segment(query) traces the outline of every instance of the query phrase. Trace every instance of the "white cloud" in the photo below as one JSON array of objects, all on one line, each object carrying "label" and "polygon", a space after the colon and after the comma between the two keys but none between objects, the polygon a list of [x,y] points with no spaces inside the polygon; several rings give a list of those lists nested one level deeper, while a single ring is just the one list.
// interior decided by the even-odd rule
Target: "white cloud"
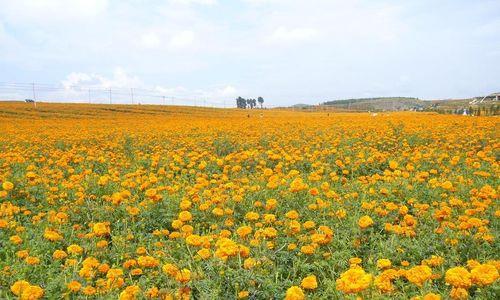
[{"label": "white cloud", "polygon": [[170,87],[165,87],[157,85],[152,90],[156,93],[163,95],[179,95],[189,93],[189,90],[182,86]]},{"label": "white cloud", "polygon": [[237,94],[238,90],[234,87],[230,85],[226,86],[220,90],[219,91],[222,96],[235,96]]},{"label": "white cloud", "polygon": [[173,47],[179,48],[183,48],[193,44],[194,40],[195,40],[195,36],[194,32],[188,30],[184,30],[173,35],[170,40],[170,45]]},{"label": "white cloud", "polygon": [[3,24],[1,22],[0,24],[0,42],[2,42],[2,43],[6,41],[8,37],[8,35],[5,29]]},{"label": "white cloud", "polygon": [[29,23],[33,22],[42,23],[51,23],[59,21],[68,21],[83,20],[88,18],[97,16],[105,11],[108,7],[108,0],[74,0],[70,1],[66,0],[19,0],[13,1],[5,0],[0,2],[1,10],[0,15],[11,22],[18,23]]},{"label": "white cloud", "polygon": [[86,102],[89,96],[88,92],[90,88],[93,103],[102,102],[107,103],[109,98],[108,89],[112,89],[114,97],[113,103],[119,103],[130,104],[132,99],[130,92],[133,87],[135,98],[134,99],[135,103],[140,102],[144,104],[155,104],[198,105],[223,106],[225,102],[234,99],[239,91],[237,88],[230,84],[211,87],[204,89],[190,89],[183,86],[169,86],[155,85],[151,86],[144,83],[139,77],[131,75],[119,67],[114,70],[111,76],[106,76],[101,74],[80,72],[71,72],[61,83],[65,91],[55,91],[47,94],[42,98],[50,101],[73,100]]},{"label": "white cloud", "polygon": [[146,48],[156,48],[161,44],[161,40],[159,36],[155,33],[152,32],[142,35],[141,40],[141,45]]},{"label": "white cloud", "polygon": [[243,1],[252,5],[261,5],[273,3],[278,1],[280,0],[245,0]]},{"label": "white cloud", "polygon": [[168,2],[175,4],[189,5],[193,4],[206,5],[214,5],[218,3],[217,0],[171,0]]},{"label": "white cloud", "polygon": [[286,27],[282,26],[277,28],[270,37],[270,41],[284,41],[289,42],[308,41],[313,39],[320,35],[317,29],[304,27],[302,28],[294,28],[290,29]]},{"label": "white cloud", "polygon": [[68,75],[65,80],[61,81],[61,84],[68,90],[81,86],[96,88],[122,88],[143,87],[144,85],[142,81],[136,76],[132,76],[127,73],[123,68],[119,67],[114,70],[112,77],[107,77],[99,74],[91,73],[91,74],[80,72],[73,72]]}]

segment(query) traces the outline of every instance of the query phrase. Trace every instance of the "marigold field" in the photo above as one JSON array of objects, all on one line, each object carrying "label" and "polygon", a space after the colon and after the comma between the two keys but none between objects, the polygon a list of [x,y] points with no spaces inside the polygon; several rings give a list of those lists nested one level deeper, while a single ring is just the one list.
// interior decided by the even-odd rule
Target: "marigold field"
[{"label": "marigold field", "polygon": [[0,109],[0,299],[9,299],[380,299],[499,299],[500,248],[498,243],[500,208],[498,118],[457,116],[417,113],[340,113],[255,110],[250,111],[158,106],[132,106],[49,104],[2,103]]}]

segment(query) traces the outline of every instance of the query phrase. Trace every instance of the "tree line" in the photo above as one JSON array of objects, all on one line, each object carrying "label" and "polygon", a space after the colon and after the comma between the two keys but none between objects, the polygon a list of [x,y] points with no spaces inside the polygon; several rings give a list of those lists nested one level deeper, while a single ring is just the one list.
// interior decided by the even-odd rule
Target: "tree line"
[{"label": "tree line", "polygon": [[240,97],[239,96],[236,100],[237,108],[245,109],[247,108],[252,109],[256,107],[257,105],[257,101],[260,105],[261,109],[263,108],[264,99],[261,97],[256,98],[258,99],[247,99]]},{"label": "tree line", "polygon": [[428,111],[436,111],[437,113],[444,114],[457,114],[461,115],[465,113],[465,114],[475,116],[496,116],[500,115],[500,106],[495,104],[496,105],[492,105],[486,106],[488,105],[480,106],[469,106],[469,108],[465,109],[466,108],[450,109],[442,108],[432,109]]}]

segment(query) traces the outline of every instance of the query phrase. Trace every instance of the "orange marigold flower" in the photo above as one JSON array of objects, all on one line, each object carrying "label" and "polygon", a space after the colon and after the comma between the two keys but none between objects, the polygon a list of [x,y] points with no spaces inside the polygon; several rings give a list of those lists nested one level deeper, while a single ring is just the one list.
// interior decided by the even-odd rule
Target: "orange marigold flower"
[{"label": "orange marigold flower", "polygon": [[471,274],[472,282],[480,286],[484,286],[489,285],[495,282],[499,277],[499,273],[496,267],[492,265],[488,264],[483,264],[476,266],[471,270]]},{"label": "orange marigold flower", "polygon": [[305,295],[303,291],[300,287],[296,286],[291,286],[293,287],[288,288],[286,292],[285,299],[286,300],[301,300],[305,299]]},{"label": "orange marigold flower", "polygon": [[430,267],[424,265],[421,265],[414,267],[406,271],[404,275],[410,282],[417,285],[417,286],[421,286],[427,281],[431,279],[432,275],[432,271]]},{"label": "orange marigold flower", "polygon": [[446,271],[445,276],[445,280],[446,282],[454,287],[460,288],[464,288],[466,289],[470,287],[472,283],[471,275],[467,269],[462,267],[455,267]]},{"label": "orange marigold flower", "polygon": [[367,273],[360,267],[352,268],[341,274],[340,278],[336,280],[336,286],[337,290],[341,291],[344,293],[348,294],[361,292],[369,287],[372,281],[372,275]]},{"label": "orange marigold flower", "polygon": [[82,285],[77,281],[71,281],[71,282],[67,284],[67,288],[72,292],[77,292],[81,289]]},{"label": "orange marigold flower", "polygon": [[358,220],[358,224],[361,229],[365,229],[373,225],[374,223],[371,217],[365,215]]},{"label": "orange marigold flower", "polygon": [[315,275],[310,275],[306,277],[301,281],[301,287],[308,290],[313,290],[317,288],[318,286],[317,279]]}]

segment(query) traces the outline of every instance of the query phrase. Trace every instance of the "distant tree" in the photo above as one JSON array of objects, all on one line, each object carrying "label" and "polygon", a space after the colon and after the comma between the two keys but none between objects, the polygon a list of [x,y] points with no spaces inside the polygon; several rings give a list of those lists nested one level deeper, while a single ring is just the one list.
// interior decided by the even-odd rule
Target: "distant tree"
[{"label": "distant tree", "polygon": [[258,101],[261,105],[261,109],[262,108],[262,104],[264,101],[265,100],[261,97],[259,97],[259,100],[255,99],[245,99],[241,97],[238,97],[236,100],[237,107],[243,109],[249,108],[252,109],[257,107],[257,103]]},{"label": "distant tree", "polygon": [[263,107],[264,99],[263,98],[259,96],[257,100],[259,103],[261,107],[262,110]]},{"label": "distant tree", "polygon": [[244,98],[240,97],[239,96],[236,100],[237,106],[237,108],[246,109],[247,103],[247,102]]},{"label": "distant tree", "polygon": [[249,108],[252,109],[256,106],[256,100],[254,99],[247,99],[246,102]]}]

